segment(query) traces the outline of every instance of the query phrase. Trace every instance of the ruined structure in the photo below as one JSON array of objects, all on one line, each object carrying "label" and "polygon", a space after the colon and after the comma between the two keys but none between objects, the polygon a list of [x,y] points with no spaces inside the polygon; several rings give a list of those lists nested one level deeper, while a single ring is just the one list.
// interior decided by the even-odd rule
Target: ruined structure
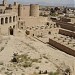
[{"label": "ruined structure", "polygon": [[[7,0],[3,0],[3,2],[0,6],[0,12],[1,16],[0,14],[1,22],[0,20],[1,24],[1,27],[0,25],[1,30],[1,34],[8,35],[10,32],[9,33],[10,29],[9,31],[10,27],[10,25],[13,29],[13,25],[16,29],[24,29],[24,30],[28,27],[30,27],[40,25],[45,25],[46,24],[48,20],[47,21],[47,17],[43,17],[39,16],[39,5],[38,4],[34,4],[26,5],[19,4],[16,2],[15,1],[13,5],[7,3]],[[8,26],[5,25],[6,23],[7,25]],[[5,29],[6,27],[6,31]]]},{"label": "ruined structure", "polygon": [[[75,57],[75,24],[74,23],[73,24],[71,23],[71,19],[68,19],[67,17],[64,18],[63,17],[60,17],[58,16],[57,18],[56,16],[53,17],[53,16],[50,15],[50,10],[47,10],[47,12],[46,11],[43,11],[41,10],[41,12],[40,12],[39,4],[30,4],[30,5],[23,5],[23,4],[19,4],[20,3],[14,2],[14,4],[8,4],[7,0],[3,0],[2,4],[0,4],[0,35],[5,35],[6,36],[6,35],[15,35],[15,37],[12,36],[8,36],[10,38],[5,42],[5,45],[2,46],[1,49],[4,49],[5,46],[7,46],[7,44],[8,44],[8,47],[5,49],[7,53],[7,50],[9,50],[10,56],[13,53],[13,51],[15,51],[16,48],[16,51],[20,51],[20,54],[22,52],[25,51],[25,50],[28,51],[29,50],[29,52],[27,52],[27,54],[30,53],[30,49],[31,51],[35,51],[36,53],[39,53],[37,55],[33,52],[33,54],[29,54],[32,55],[35,54],[35,56],[33,56],[34,58],[35,56],[39,55],[40,57],[39,59],[45,58],[44,59],[48,60],[48,61],[45,61],[46,64],[48,64],[48,62],[50,62],[53,63],[53,65],[55,65],[56,67],[59,68],[59,67],[58,67],[59,66],[59,64],[61,64],[62,65],[62,63],[60,63],[60,60],[61,60],[61,62],[64,62],[65,60],[68,59],[70,56],[68,56],[66,55],[66,52],[68,55],[71,55]],[[71,65],[71,67],[70,67],[74,73],[75,72],[75,68],[73,67],[73,65]],[[62,58],[64,58],[65,56],[67,56],[67,58],[62,60]],[[41,12],[44,14],[43,16],[42,15],[40,15]],[[63,50],[64,54],[60,54]],[[0,55],[0,59],[2,55],[5,56],[5,54]],[[8,49],[8,47],[12,46],[11,48]],[[9,49],[14,50],[10,52],[10,50]],[[37,69],[38,66],[37,65],[35,69]],[[62,50],[60,52],[58,52],[59,50]],[[35,61],[37,61],[37,59],[34,59]],[[9,56],[9,55],[6,54],[6,56]],[[72,59],[70,58],[69,62]],[[68,63],[69,66],[68,60],[66,64]],[[38,63],[42,63],[40,61]],[[64,70],[64,68],[63,69],[60,68],[62,70]],[[66,75],[70,75],[70,74],[66,74]],[[46,16],[46,15],[49,15],[49,16]],[[51,51],[54,50],[54,52]],[[46,51],[48,54],[46,54]],[[46,55],[49,55],[49,56],[46,56]],[[54,58],[51,57],[54,56]],[[74,63],[74,66],[75,66],[75,63]],[[56,54],[57,51],[58,53]],[[14,38],[12,39],[12,37]],[[9,39],[10,41],[8,41]],[[8,42],[10,43],[8,44]],[[61,56],[61,58],[59,56]],[[56,64],[58,64],[58,66]],[[73,62],[71,63],[72,64]],[[52,65],[52,64],[49,64]],[[22,33],[24,33],[22,34]],[[21,36],[21,35],[23,35]],[[22,36],[24,36],[22,37]],[[17,41],[15,42],[15,41]],[[15,43],[17,43],[15,44]],[[42,43],[40,44],[40,43]],[[39,44],[37,45],[37,44]],[[38,45],[40,45],[38,46]],[[44,45],[42,46],[42,45]],[[25,47],[25,46],[27,46]],[[14,47],[12,48],[12,47]],[[22,48],[24,48],[22,49]],[[47,49],[47,48],[49,48]],[[57,50],[58,49],[58,51]],[[22,51],[22,50],[24,50]],[[48,51],[50,51],[48,52]],[[52,54],[52,56],[51,55]],[[41,57],[41,56],[43,56]],[[7,59],[5,58],[5,59]],[[30,59],[28,58],[30,60]],[[49,59],[51,59],[49,60]],[[53,61],[55,61],[53,62]],[[20,67],[22,67],[20,66]],[[52,68],[50,67],[50,68]],[[58,17],[59,17],[59,18]],[[17,36],[18,35],[18,36]],[[16,36],[17,36],[17,37]],[[13,43],[12,43],[13,42]],[[36,45],[35,44],[36,44]],[[23,45],[23,46],[22,45]],[[41,46],[41,47],[40,46]],[[45,47],[46,46],[46,47]],[[53,47],[54,46],[54,47]],[[35,48],[36,47],[36,48]],[[28,49],[27,49],[28,48]],[[20,49],[21,49],[21,50]],[[37,50],[38,50],[38,51]],[[12,52],[12,53],[11,52]],[[41,53],[40,53],[41,52]],[[51,53],[51,54],[50,54]],[[53,53],[53,54],[52,53]],[[54,54],[55,53],[55,54]],[[49,54],[50,54],[50,55]],[[56,54],[56,55],[55,54]],[[12,57],[12,56],[11,56]],[[63,57],[64,56],[64,57]],[[50,57],[50,58],[49,58]],[[59,57],[59,58],[58,58]],[[54,59],[55,58],[55,59]],[[59,61],[58,60],[59,60]],[[25,63],[25,62],[24,62]],[[64,63],[65,64],[65,63]],[[48,67],[49,67],[49,66]],[[73,67],[73,68],[72,68]],[[46,68],[45,68],[46,69]],[[74,68],[74,69],[73,68]],[[19,71],[19,70],[18,70]],[[74,71],[73,70],[74,70]],[[65,75],[65,74],[64,74]],[[73,75],[74,75],[74,74]]]}]

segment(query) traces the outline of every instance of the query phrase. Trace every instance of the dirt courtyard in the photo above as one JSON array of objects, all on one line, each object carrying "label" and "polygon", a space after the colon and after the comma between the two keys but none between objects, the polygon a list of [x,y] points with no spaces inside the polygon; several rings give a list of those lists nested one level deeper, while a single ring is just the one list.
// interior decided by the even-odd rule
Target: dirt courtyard
[{"label": "dirt courtyard", "polygon": [[[0,44],[0,74],[4,75],[8,75],[8,74],[12,75],[16,75],[29,74],[27,75],[34,73],[34,72],[39,73],[41,71],[43,74],[45,71],[50,72],[55,72],[59,69],[64,71],[67,67],[71,67],[70,68],[72,71],[73,73],[74,69],[74,63],[75,57],[69,55],[55,48],[54,48],[51,46],[47,44],[45,44],[41,42],[33,37],[27,36],[21,37],[23,36],[2,36],[2,38]],[[13,54],[16,53],[20,56],[20,55],[27,56],[25,57],[26,61],[17,63],[13,63],[12,64],[11,59],[13,59]],[[28,63],[31,65],[27,65]],[[27,64],[23,63],[26,62]],[[21,56],[20,59],[22,59]]]}]

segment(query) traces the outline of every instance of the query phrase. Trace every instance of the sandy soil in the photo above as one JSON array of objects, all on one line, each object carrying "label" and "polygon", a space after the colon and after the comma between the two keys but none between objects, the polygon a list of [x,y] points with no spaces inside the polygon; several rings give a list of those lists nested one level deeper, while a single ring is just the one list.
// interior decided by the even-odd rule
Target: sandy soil
[{"label": "sandy soil", "polygon": [[[7,73],[9,73],[13,75],[19,75],[26,74],[30,74],[34,72],[39,72],[40,70],[43,71],[47,70],[49,72],[53,71],[54,73],[58,68],[63,70],[67,67],[70,67],[73,72],[74,68],[74,63],[75,57],[69,55],[65,53],[60,51],[61,50],[56,49],[51,46],[47,44],[45,44],[36,39],[32,37],[20,36],[2,36],[2,42],[0,43],[0,47],[2,50],[0,52],[0,73],[3,75],[7,75]],[[29,67],[25,68],[21,66],[22,67],[13,64],[13,63],[10,62],[13,57],[14,52],[15,53],[18,53],[19,55],[23,54],[27,54],[31,59],[37,59],[41,61],[40,63],[38,62],[33,62],[31,67]],[[39,67],[39,69],[36,69],[36,67]]]}]

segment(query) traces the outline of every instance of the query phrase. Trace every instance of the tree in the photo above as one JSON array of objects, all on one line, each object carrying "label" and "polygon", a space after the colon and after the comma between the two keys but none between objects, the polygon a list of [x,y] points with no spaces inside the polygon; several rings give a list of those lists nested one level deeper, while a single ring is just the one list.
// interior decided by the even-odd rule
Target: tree
[{"label": "tree", "polygon": [[67,8],[64,8],[63,13],[67,13]]},{"label": "tree", "polygon": [[55,7],[54,10],[56,11],[61,10],[57,7]]},{"label": "tree", "polygon": [[52,8],[50,9],[51,13],[55,13],[55,10]]}]

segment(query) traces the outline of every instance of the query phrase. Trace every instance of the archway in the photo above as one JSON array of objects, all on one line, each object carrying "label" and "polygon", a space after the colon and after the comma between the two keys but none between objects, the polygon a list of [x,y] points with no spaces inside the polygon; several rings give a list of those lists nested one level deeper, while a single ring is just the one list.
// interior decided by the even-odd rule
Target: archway
[{"label": "archway", "polygon": [[13,22],[15,22],[15,16],[13,16]]},{"label": "archway", "polygon": [[1,18],[1,24],[4,24],[4,18]]},{"label": "archway", "polygon": [[5,18],[5,23],[8,23],[8,17]]},{"label": "archway", "polygon": [[13,35],[13,29],[10,25],[9,31],[10,35]]},{"label": "archway", "polygon": [[14,28],[10,29],[10,35],[13,35],[13,29]]}]

